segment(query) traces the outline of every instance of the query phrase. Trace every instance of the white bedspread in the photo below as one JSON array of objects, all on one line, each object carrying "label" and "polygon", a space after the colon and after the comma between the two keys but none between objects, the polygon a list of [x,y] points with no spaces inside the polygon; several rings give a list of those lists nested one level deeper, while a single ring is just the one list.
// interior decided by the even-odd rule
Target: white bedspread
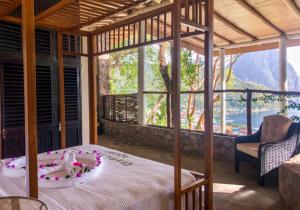
[{"label": "white bedspread", "polygon": [[[94,145],[73,147],[73,149],[79,149],[83,151],[92,151],[96,149],[107,155],[103,159],[103,165],[101,173],[94,179],[74,187],[55,189],[40,189],[39,194],[39,199],[45,202],[50,210],[63,209],[74,210],[79,209],[90,210],[94,209],[101,210],[162,210],[173,209],[173,167],[163,164],[134,156],[130,155],[121,155],[125,153]],[[0,196],[5,196],[14,195],[25,196],[25,182],[24,178],[17,178],[5,177],[0,172]],[[191,174],[182,169],[182,187],[191,184],[195,179]],[[122,163],[121,159],[125,160]]]}]

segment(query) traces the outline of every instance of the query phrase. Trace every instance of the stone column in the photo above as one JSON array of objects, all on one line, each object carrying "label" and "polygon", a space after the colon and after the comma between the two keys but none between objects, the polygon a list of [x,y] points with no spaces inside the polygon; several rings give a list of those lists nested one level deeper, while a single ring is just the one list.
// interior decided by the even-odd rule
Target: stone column
[{"label": "stone column", "polygon": [[109,55],[102,55],[98,57],[98,66],[99,64],[98,72],[98,116],[99,119],[105,118],[104,117],[103,96],[109,94],[109,72],[110,68]]},{"label": "stone column", "polygon": [[[281,36],[279,42],[279,90],[282,91],[287,91],[288,89],[287,70],[287,39],[285,36]],[[280,102],[280,111],[284,110],[287,105],[287,101],[286,97],[282,97],[283,102]],[[287,115],[287,110],[285,110],[283,115]]]},{"label": "stone column", "polygon": [[[226,131],[226,93],[224,92],[225,93],[220,93],[220,131],[221,133],[225,133]],[[220,69],[220,90],[226,90],[226,86],[225,71],[226,71],[225,66],[225,49],[223,48],[222,47],[219,51]]]}]

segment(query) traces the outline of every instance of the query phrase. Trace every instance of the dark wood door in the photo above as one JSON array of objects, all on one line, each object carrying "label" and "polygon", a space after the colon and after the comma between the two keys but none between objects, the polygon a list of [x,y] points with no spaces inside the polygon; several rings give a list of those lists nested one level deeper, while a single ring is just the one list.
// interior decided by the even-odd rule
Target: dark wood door
[{"label": "dark wood door", "polygon": [[[22,63],[12,62],[1,62],[1,73],[2,81],[1,85],[2,103],[2,148],[3,158],[24,155],[25,151],[24,130],[24,100],[23,71],[23,67]],[[43,152],[59,148],[59,127],[57,113],[57,97],[55,85],[55,74],[53,68],[50,66],[44,66],[38,65],[36,69],[37,93],[37,113],[38,135],[38,151]]]},{"label": "dark wood door", "polygon": [[66,135],[67,147],[75,146],[78,145],[82,144],[81,125],[81,105],[80,82],[80,73],[79,68],[73,67],[66,67],[64,68],[65,88],[65,100],[66,122]]},{"label": "dark wood door", "polygon": [[[0,110],[1,114],[0,127],[0,158],[13,157],[23,155],[25,151],[24,130],[24,98],[23,75],[21,36],[21,27],[18,25],[0,21],[0,78],[1,82],[0,87]],[[60,145],[59,132],[59,112],[58,89],[57,45],[56,31],[52,31],[36,29],[36,43],[37,65],[36,71],[37,91],[37,113],[38,135],[38,151],[43,152],[49,150],[58,149]],[[67,146],[73,146],[81,144],[81,107],[80,84],[80,63],[78,57],[66,57],[65,62],[66,117],[67,129]],[[75,43],[75,38],[70,38],[70,48],[74,49]]]}]

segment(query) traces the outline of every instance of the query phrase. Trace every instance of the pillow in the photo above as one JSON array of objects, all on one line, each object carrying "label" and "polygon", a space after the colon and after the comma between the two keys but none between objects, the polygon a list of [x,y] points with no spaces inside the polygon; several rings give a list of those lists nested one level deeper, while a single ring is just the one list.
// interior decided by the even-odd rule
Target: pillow
[{"label": "pillow", "polygon": [[280,115],[270,115],[272,116],[268,116],[264,117],[262,128],[262,132],[260,141],[263,142],[269,143],[270,142],[276,142],[285,138],[289,129],[293,122],[292,120],[284,116]]}]

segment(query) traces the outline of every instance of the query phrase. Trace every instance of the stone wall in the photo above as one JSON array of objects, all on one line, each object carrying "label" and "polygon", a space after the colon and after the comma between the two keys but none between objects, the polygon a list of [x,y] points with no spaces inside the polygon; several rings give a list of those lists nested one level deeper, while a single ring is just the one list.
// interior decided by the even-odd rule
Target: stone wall
[{"label": "stone wall", "polygon": [[[104,134],[108,136],[114,137],[115,141],[125,142],[133,145],[154,146],[161,147],[159,148],[173,149],[173,137],[172,130],[167,128],[147,126],[125,123],[106,121],[108,120],[101,120],[102,124],[104,127]],[[224,160],[233,160],[234,156],[234,141],[233,137],[222,135],[214,135],[214,158]],[[203,155],[204,147],[203,132],[197,132],[182,130],[181,134],[181,138],[184,152],[194,153],[198,154]]]}]

